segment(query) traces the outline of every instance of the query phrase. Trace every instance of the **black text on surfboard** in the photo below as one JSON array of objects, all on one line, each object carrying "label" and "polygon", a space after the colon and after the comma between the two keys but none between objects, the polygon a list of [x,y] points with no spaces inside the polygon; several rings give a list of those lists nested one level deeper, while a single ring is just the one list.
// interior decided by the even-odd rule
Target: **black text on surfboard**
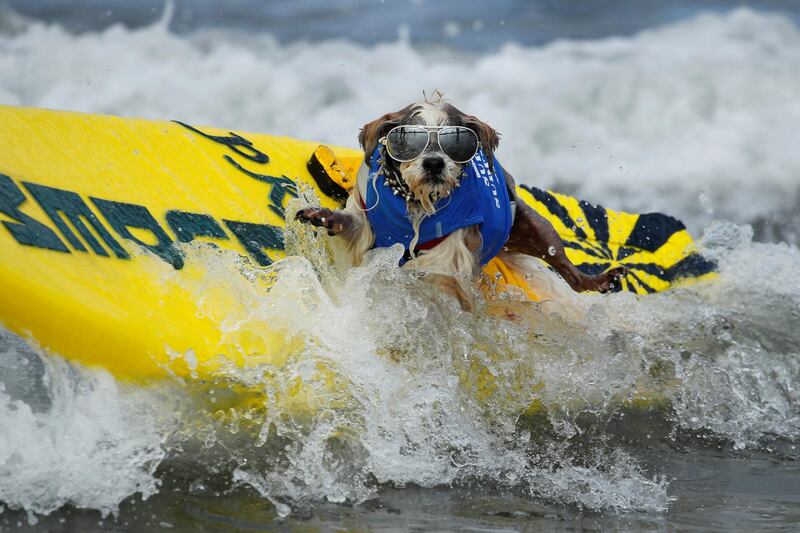
[{"label": "black text on surfboard", "polygon": [[[89,199],[102,216],[98,216],[81,196],[75,192],[23,181],[23,186],[40,206],[75,251],[88,253],[87,246],[96,254],[103,257],[114,257],[127,260],[131,257],[119,240],[132,241],[150,251],[177,269],[183,268],[183,257],[172,238],[145,206],[93,197]],[[284,250],[283,228],[270,225],[228,220],[222,220],[222,225],[209,215],[170,209],[165,216],[167,224],[179,242],[190,242],[199,237],[228,240],[228,234],[223,228],[223,224],[258,264],[266,266],[273,262],[266,250]],[[0,174],[0,212],[12,220],[1,222],[14,239],[22,245],[68,253],[72,252],[53,229],[20,210],[28,198],[20,186],[7,175]],[[144,231],[153,238],[146,240],[139,237]],[[103,217],[116,236],[102,223]]]},{"label": "black text on surfboard", "polygon": [[[297,197],[297,185],[295,181],[285,176],[273,176],[249,170],[231,156],[226,154],[222,157],[235,168],[247,176],[266,183],[270,188],[268,199],[268,207],[279,216],[285,219],[284,201],[287,195]],[[206,133],[192,126],[179,121],[173,121],[185,128],[205,138],[225,146],[236,154],[255,164],[268,164],[269,156],[256,148],[251,141],[231,131],[228,136],[217,136]]]}]

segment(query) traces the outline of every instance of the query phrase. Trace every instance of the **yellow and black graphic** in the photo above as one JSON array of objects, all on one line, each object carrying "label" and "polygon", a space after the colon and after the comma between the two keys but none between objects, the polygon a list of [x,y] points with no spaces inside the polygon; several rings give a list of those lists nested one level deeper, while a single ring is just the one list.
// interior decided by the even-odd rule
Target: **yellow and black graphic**
[{"label": "yellow and black graphic", "polygon": [[678,219],[660,213],[634,214],[615,211],[564,195],[526,186],[518,187],[518,194],[524,201],[552,223],[562,238],[569,258],[585,273],[595,275],[623,264],[629,270],[617,290],[627,290],[641,295],[665,290],[675,283],[698,278],[712,273],[716,266],[696,251],[691,237]]}]

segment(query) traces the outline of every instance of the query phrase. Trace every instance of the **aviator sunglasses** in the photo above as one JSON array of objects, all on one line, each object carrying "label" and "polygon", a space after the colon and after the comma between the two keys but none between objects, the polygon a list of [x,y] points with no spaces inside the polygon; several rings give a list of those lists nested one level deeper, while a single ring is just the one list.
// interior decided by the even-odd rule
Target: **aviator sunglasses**
[{"label": "aviator sunglasses", "polygon": [[480,146],[477,134],[471,129],[461,126],[437,126],[401,125],[390,130],[380,142],[385,145],[390,157],[399,162],[408,162],[416,159],[423,154],[429,145],[432,131],[437,133],[436,140],[441,150],[456,163],[465,163],[471,160],[476,154]]}]

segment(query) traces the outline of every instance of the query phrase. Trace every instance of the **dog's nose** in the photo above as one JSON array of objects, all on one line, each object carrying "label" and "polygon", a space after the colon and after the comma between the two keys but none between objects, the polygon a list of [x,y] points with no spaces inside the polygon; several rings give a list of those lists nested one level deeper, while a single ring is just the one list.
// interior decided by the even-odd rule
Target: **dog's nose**
[{"label": "dog's nose", "polygon": [[424,158],[422,164],[423,168],[428,172],[432,174],[436,174],[441,172],[445,166],[445,162],[443,158],[437,156],[433,156]]}]

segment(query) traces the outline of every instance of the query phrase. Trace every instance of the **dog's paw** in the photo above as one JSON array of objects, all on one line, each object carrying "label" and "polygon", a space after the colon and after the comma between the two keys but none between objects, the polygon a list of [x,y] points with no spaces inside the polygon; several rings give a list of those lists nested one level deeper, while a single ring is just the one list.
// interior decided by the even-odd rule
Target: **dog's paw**
[{"label": "dog's paw", "polygon": [[348,226],[349,218],[340,212],[324,208],[310,207],[299,210],[295,215],[295,219],[303,223],[310,224],[316,227],[322,227],[328,229],[328,235],[333,236],[341,233],[346,230]]},{"label": "dog's paw", "polygon": [[621,280],[628,272],[627,268],[623,266],[619,266],[609,270],[598,276],[598,286],[597,290],[602,293],[617,292],[621,290]]},{"label": "dog's paw", "polygon": [[627,268],[623,266],[618,266],[594,277],[588,277],[583,281],[581,291],[594,291],[602,293],[617,292],[621,289],[621,280],[628,272]]}]

